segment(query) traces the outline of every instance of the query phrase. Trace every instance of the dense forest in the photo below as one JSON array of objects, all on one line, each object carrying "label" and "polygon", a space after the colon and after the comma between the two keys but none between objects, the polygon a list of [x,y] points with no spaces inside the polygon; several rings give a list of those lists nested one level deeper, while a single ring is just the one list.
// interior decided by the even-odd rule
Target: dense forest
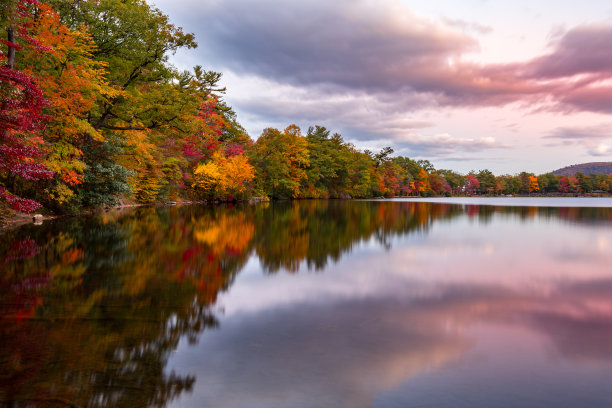
[{"label": "dense forest", "polygon": [[418,195],[570,193],[612,192],[611,175],[586,175],[581,173],[565,176],[526,173],[496,176],[487,169],[463,175],[451,170],[435,169],[431,162],[393,155],[391,147],[378,152],[360,150],[323,126],[311,126],[303,132],[296,124],[281,130],[268,128],[254,141],[239,123],[234,110],[223,101],[224,89],[220,85],[221,74],[198,66],[183,72],[170,65],[169,56],[178,50],[198,47],[194,36],[173,25],[161,11],[140,0],[65,1],[4,0],[0,6],[0,23],[4,34],[0,40],[0,214],[13,210],[30,213],[42,207],[54,213],[77,213],[87,209],[127,202],[151,203],[172,200],[240,200],[255,196],[275,199],[296,198],[354,198]]}]

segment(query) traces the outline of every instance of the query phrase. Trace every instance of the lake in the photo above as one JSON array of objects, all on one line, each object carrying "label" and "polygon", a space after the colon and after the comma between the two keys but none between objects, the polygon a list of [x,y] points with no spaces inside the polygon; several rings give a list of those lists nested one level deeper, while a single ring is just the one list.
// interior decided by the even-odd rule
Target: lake
[{"label": "lake", "polygon": [[550,198],[464,199],[276,202],[253,205],[185,206],[114,210],[97,216],[61,219],[2,232],[0,242],[0,407],[197,407],[286,408],[335,407],[611,407],[612,399],[612,199]]}]

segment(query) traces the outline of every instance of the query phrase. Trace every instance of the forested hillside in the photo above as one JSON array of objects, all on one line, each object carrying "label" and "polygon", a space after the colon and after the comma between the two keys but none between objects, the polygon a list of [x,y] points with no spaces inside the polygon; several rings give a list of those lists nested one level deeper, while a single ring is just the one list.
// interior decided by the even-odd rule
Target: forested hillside
[{"label": "forested hillside", "polygon": [[566,176],[573,176],[577,173],[582,173],[586,175],[601,175],[612,174],[612,162],[591,162],[589,163],[585,163],[568,166],[554,171],[552,174],[559,176],[565,175]]},{"label": "forested hillside", "polygon": [[28,213],[42,208],[54,213],[77,213],[86,209],[126,202],[152,203],[173,200],[235,200],[258,196],[273,198],[334,198],[419,195],[477,194],[586,193],[595,190],[610,191],[612,184],[609,176],[581,176],[560,177],[550,174],[538,176],[526,172],[516,175],[494,176],[488,169],[463,175],[450,170],[435,169],[429,161],[398,156],[388,147],[379,152],[362,151],[322,126],[312,126],[304,131],[293,124],[282,130],[267,128],[254,142],[223,98],[225,89],[218,85],[222,74],[198,66],[183,72],[170,65],[168,57],[178,50],[198,47],[194,36],[173,25],[164,13],[142,0],[65,1],[5,0],[0,4],[0,23],[3,35],[0,42],[0,215],[11,209]]}]

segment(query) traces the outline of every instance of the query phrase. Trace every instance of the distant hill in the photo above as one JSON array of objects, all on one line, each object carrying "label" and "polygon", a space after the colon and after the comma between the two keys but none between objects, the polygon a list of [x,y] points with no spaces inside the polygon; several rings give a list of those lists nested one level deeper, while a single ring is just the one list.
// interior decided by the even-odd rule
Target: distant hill
[{"label": "distant hill", "polygon": [[554,171],[551,173],[558,176],[564,175],[573,176],[576,172],[581,172],[586,175],[595,174],[612,174],[612,162],[592,162],[588,163],[585,163],[568,166]]}]

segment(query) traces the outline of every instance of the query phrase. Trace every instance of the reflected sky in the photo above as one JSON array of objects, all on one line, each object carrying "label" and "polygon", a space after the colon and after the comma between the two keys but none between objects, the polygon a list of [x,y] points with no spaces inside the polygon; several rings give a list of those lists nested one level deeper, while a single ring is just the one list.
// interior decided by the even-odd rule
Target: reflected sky
[{"label": "reflected sky", "polygon": [[98,217],[74,219],[6,232],[0,245],[0,336],[0,364],[6,374],[0,378],[0,407],[59,406],[244,407],[543,407],[612,407],[612,252],[612,208],[513,206],[392,201],[305,201],[244,206],[154,208],[106,213]]},{"label": "reflected sky", "polygon": [[192,395],[183,395],[174,406],[279,407],[510,406],[609,406],[612,402],[612,392],[606,379],[612,374],[612,230],[605,224],[574,222],[533,211],[523,218],[501,208],[488,218],[466,212],[449,220],[433,221],[425,231],[395,236],[384,246],[374,237],[354,247],[351,253],[317,273],[304,267],[297,273],[262,274],[256,255],[252,257],[230,291],[219,297],[220,329],[201,338],[199,345],[193,347],[183,343],[170,360],[170,367],[185,369],[199,379]]}]

